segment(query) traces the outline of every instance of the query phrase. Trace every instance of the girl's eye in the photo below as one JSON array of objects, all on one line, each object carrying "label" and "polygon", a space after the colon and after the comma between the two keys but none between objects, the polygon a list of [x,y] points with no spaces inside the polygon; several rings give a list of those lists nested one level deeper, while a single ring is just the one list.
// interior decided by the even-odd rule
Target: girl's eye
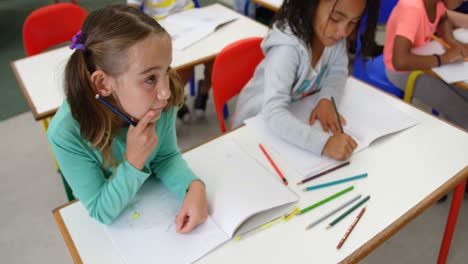
[{"label": "girl's eye", "polygon": [[152,75],[146,79],[145,82],[146,84],[151,85],[155,83],[156,79],[157,78],[153,75]]}]

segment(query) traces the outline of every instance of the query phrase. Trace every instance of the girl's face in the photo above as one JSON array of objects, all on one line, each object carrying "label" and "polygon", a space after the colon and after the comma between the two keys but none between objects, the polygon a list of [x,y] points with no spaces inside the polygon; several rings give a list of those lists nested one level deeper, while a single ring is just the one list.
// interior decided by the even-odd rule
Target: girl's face
[{"label": "girl's face", "polygon": [[462,3],[466,1],[467,0],[443,0],[442,2],[444,3],[447,8],[452,10],[458,8]]},{"label": "girl's face", "polygon": [[130,47],[121,63],[125,65],[123,69],[123,73],[114,79],[112,92],[126,113],[135,119],[139,120],[150,110],[155,112],[156,114],[152,122],[156,122],[159,118],[166,105],[171,93],[169,86],[169,79],[168,72],[172,59],[172,48],[170,36],[163,35],[150,34],[149,36]]},{"label": "girl's face", "polygon": [[359,21],[363,15],[367,0],[320,0],[316,11],[313,23],[313,30],[316,38],[326,47],[332,46],[344,38],[350,35],[359,23]]}]

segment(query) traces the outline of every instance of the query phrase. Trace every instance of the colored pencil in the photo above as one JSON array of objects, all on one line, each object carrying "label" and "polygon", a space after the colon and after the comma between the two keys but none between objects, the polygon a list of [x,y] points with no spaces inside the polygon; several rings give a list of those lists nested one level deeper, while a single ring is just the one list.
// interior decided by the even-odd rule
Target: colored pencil
[{"label": "colored pencil", "polygon": [[439,43],[447,49],[450,49],[451,47],[451,46],[440,38],[434,35],[431,35],[431,38]]},{"label": "colored pencil", "polygon": [[370,199],[370,196],[368,195],[356,204],[334,220],[327,226],[327,229],[331,228],[339,222],[356,209],[360,206],[366,202]]},{"label": "colored pencil", "polygon": [[329,217],[346,207],[351,204],[362,197],[361,196],[360,194],[343,204],[337,208],[331,211],[325,215],[313,222],[308,225],[307,225],[305,229],[308,230],[320,223],[322,222]]},{"label": "colored pencil", "polygon": [[366,207],[364,207],[360,212],[353,222],[344,235],[337,246],[337,249],[340,249],[344,243],[351,233],[354,228],[362,217],[366,209]]},{"label": "colored pencil", "polygon": [[301,212],[300,210],[299,214],[303,214],[326,203],[348,192],[354,189],[354,186],[351,186],[339,192],[324,199],[320,201],[305,208],[301,209]]},{"label": "colored pencil", "polygon": [[317,178],[326,174],[333,171],[348,165],[351,163],[348,161],[346,162],[345,162],[329,169],[327,170],[310,177],[307,178],[297,183],[297,185],[300,185]]},{"label": "colored pencil", "polygon": [[304,188],[303,191],[309,191],[322,188],[339,184],[354,180],[360,179],[368,176],[367,172],[363,174],[358,175],[351,177],[346,178],[339,180],[330,182],[322,184],[311,186]]},{"label": "colored pencil", "polygon": [[278,174],[279,176],[282,180],[285,185],[288,185],[288,181],[287,180],[277,166],[265,149],[262,144],[259,144],[259,146],[262,151],[270,163]]},{"label": "colored pencil", "polygon": [[336,115],[337,120],[339,125],[340,131],[341,133],[345,133],[344,132],[341,121],[340,117],[335,101],[333,97],[331,97],[331,99]]},{"label": "colored pencil", "polygon": [[126,121],[126,122],[135,127],[137,124],[137,123],[133,121],[117,109],[115,108],[105,100],[98,95],[96,95],[96,99],[103,103],[106,106],[113,112],[119,116]]}]

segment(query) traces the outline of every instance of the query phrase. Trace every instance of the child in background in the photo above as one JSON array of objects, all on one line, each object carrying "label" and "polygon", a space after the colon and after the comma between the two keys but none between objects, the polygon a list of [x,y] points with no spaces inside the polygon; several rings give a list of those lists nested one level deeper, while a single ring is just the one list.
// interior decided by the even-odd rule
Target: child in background
[{"label": "child in background", "polygon": [[[387,23],[386,40],[384,51],[384,60],[386,67],[386,74],[390,81],[404,91],[410,72],[414,70],[425,70],[442,65],[462,61],[464,57],[468,57],[468,44],[462,44],[455,40],[452,35],[453,25],[447,17],[447,9],[444,3],[449,7],[454,8],[459,4],[460,0],[400,0],[393,10]],[[427,74],[423,74],[417,78],[413,92],[413,97],[443,113],[448,120],[461,127],[468,130],[468,91],[455,87]],[[445,41],[452,47],[444,54],[424,56],[413,54],[410,49],[425,45],[431,41],[431,37],[438,29]]]},{"label": "child in background", "polygon": [[[191,0],[127,0],[127,4],[138,9],[142,8],[145,13],[156,20],[160,20],[163,19],[169,15],[174,13],[194,8],[194,2]],[[196,98],[195,98],[193,107],[198,117],[201,117],[205,114],[209,91],[211,84],[211,76],[213,61],[204,64],[204,80],[200,80],[198,83],[198,90]],[[184,86],[186,85],[193,76],[194,69],[192,67],[181,70],[177,70]],[[187,122],[190,118],[190,111],[185,102],[179,110],[177,115],[181,121]]]},{"label": "child in background", "polygon": [[[363,35],[363,51],[367,52],[374,39],[380,0],[286,0],[282,5],[272,29],[261,44],[265,57],[257,67],[253,76],[240,93],[232,122],[233,127],[241,125],[243,121],[261,112],[269,128],[281,138],[304,149],[340,160],[349,158],[357,144],[349,135],[340,132],[334,109],[331,102],[331,96],[339,103],[348,75],[348,60],[346,50],[346,39],[360,23],[362,17],[367,10],[366,30]],[[292,102],[314,93],[321,99],[311,113],[309,123],[303,123],[292,114],[289,108]],[[310,125],[317,121],[321,123],[323,131],[313,130]],[[341,120],[344,125],[346,120],[341,116]]]},{"label": "child in background", "polygon": [[204,184],[197,178],[184,161],[177,146],[175,130],[175,119],[177,108],[183,101],[183,91],[176,74],[169,66],[172,59],[172,49],[170,36],[155,20],[133,8],[123,5],[116,5],[94,11],[89,14],[82,27],[82,31],[75,36],[71,46],[74,50],[67,64],[65,72],[65,93],[67,98],[53,118],[48,131],[48,138],[59,165],[74,194],[85,206],[92,217],[105,224],[111,223],[126,207],[149,176],[156,177],[169,189],[182,199],[183,203],[176,219],[176,230],[182,233],[189,232],[207,218],[207,204]]}]

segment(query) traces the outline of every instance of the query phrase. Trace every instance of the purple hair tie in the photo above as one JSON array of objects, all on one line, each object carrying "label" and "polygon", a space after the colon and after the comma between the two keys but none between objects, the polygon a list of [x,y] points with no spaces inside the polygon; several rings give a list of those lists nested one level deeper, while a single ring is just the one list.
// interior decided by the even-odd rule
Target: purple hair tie
[{"label": "purple hair tie", "polygon": [[75,34],[72,38],[72,42],[69,46],[70,49],[78,49],[83,51],[87,51],[83,43],[82,45],[82,33],[80,30],[79,32]]}]

